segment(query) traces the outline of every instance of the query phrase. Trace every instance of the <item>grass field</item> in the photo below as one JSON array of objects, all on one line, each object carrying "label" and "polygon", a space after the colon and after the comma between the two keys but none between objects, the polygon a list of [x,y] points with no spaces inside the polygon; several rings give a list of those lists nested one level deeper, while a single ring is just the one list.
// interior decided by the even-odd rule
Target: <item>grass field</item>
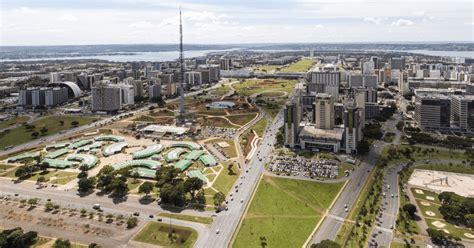
[{"label": "grass field", "polygon": [[222,96],[229,92],[232,89],[226,84],[216,89],[209,92],[211,95],[218,96]]},{"label": "grass field", "polygon": [[264,176],[261,180],[255,195],[236,237],[235,242],[233,247],[260,247],[263,239],[265,239],[268,247],[301,247],[314,228],[341,188],[344,183],[334,184],[326,184],[308,181],[268,177]]},{"label": "grass field", "polygon": [[225,119],[220,117],[204,117],[200,124],[203,126],[221,127],[224,128],[239,128],[239,126],[234,125]]},{"label": "grass field", "polygon": [[[36,172],[30,177],[26,179],[32,181],[36,182],[39,177],[43,176],[48,183],[55,184],[60,184],[62,185],[67,183],[77,178],[77,173],[62,171],[55,171],[49,170],[45,172],[41,171]],[[10,170],[6,173],[0,175],[4,177],[15,178],[16,178],[15,173],[16,169],[12,169],[14,170]]]},{"label": "grass field", "polygon": [[29,117],[27,116],[18,116],[13,118],[12,118],[8,120],[0,122],[0,129],[3,129],[13,125],[20,124],[22,124],[28,121],[29,119]]},{"label": "grass field", "polygon": [[234,123],[242,126],[246,124],[256,117],[257,114],[255,113],[250,113],[252,114],[236,115],[232,115],[226,116],[228,119]]},{"label": "grass field", "polygon": [[[454,235],[463,239],[474,240],[474,239],[470,239],[465,236],[464,233],[472,233],[472,231],[465,227],[458,227],[444,220],[443,217],[439,211],[441,204],[438,198],[438,194],[430,191],[419,189],[417,189],[423,191],[423,194],[418,194],[415,190],[415,188],[411,188],[413,194],[416,199],[417,207],[419,211],[418,213],[423,215],[427,223],[426,223],[429,227],[440,230],[446,229],[450,234]],[[439,228],[432,224],[435,220],[444,223],[446,226],[442,228]],[[428,216],[427,211],[433,212],[436,216]],[[430,200],[426,199],[426,195],[434,198],[434,200]],[[427,206],[420,203],[428,203],[431,205]]]},{"label": "grass field", "polygon": [[264,72],[269,73],[275,70],[276,70],[282,66],[278,65],[258,65],[253,67],[254,71],[259,72]]},{"label": "grass field", "polygon": [[260,120],[252,126],[250,128],[256,132],[259,136],[259,137],[263,137],[263,135],[267,126],[267,119],[265,118],[263,118]]},{"label": "grass field", "polygon": [[239,178],[240,172],[235,163],[232,169],[234,173],[233,175],[229,174],[228,165],[230,163],[223,163],[224,168],[223,169],[219,174],[216,180],[212,186],[217,190],[227,195],[230,191],[236,180]]},{"label": "grass field", "polygon": [[[89,124],[100,118],[94,117],[70,116],[50,116],[42,118],[33,122],[32,125],[34,125],[37,132],[44,127],[48,128],[48,132],[44,135],[50,135],[55,134],[61,131],[66,130],[73,128],[71,124],[74,120],[79,122],[78,126]],[[20,126],[9,130],[11,131],[0,137],[0,149],[12,145],[16,145],[24,143],[32,140],[33,139],[31,135],[34,131],[27,130],[24,126]],[[60,121],[65,121],[63,126],[60,125]]]},{"label": "grass field", "polygon": [[149,115],[153,117],[157,117],[170,116],[174,116],[174,112],[171,111],[167,109],[162,109],[160,110],[156,110],[150,111]]},{"label": "grass field", "polygon": [[266,105],[262,105],[261,107],[272,117],[272,119],[276,117],[279,112],[286,102],[286,97],[285,99],[268,102],[267,103]]},{"label": "grass field", "polygon": [[197,112],[197,114],[207,115],[216,116],[225,116],[227,114],[225,109],[204,109],[202,110]]},{"label": "grass field", "polygon": [[311,59],[302,59],[298,61],[294,63],[293,63],[286,67],[281,69],[280,71],[283,72],[307,72],[316,62],[315,60]]},{"label": "grass field", "polygon": [[266,91],[284,91],[288,93],[292,92],[297,81],[295,80],[264,80],[258,79],[256,80],[252,79],[250,80],[246,80],[243,82],[233,84],[234,89],[239,93],[239,95],[245,96],[249,96],[255,93],[260,93]]},{"label": "grass field", "polygon": [[[167,247],[193,247],[194,244],[197,238],[197,232],[190,228],[180,226],[172,225],[170,230],[170,225],[156,222],[150,222],[132,239],[135,241],[156,245]],[[173,232],[175,233],[170,238],[169,234]]]},{"label": "grass field", "polygon": [[183,214],[179,214],[167,213],[163,212],[159,214],[159,216],[166,217],[168,217],[181,220],[190,221],[206,224],[209,224],[213,222],[213,218],[200,216],[187,215]]}]

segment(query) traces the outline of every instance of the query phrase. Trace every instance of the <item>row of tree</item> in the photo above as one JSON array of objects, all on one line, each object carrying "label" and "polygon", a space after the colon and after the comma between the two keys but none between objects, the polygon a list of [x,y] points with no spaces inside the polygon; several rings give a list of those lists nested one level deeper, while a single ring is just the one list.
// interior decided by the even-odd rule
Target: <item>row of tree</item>
[{"label": "row of tree", "polygon": [[474,229],[474,198],[460,196],[452,192],[443,192],[437,196],[442,204],[439,210],[445,220],[451,223],[458,225],[464,225]]}]

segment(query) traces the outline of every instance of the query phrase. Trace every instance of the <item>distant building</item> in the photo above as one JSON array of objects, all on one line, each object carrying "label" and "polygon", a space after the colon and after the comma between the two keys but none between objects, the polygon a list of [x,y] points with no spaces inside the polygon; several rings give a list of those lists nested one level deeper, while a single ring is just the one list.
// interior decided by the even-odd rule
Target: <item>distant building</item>
[{"label": "distant building", "polygon": [[341,81],[341,77],[339,72],[318,72],[314,71],[310,73],[310,81],[307,85],[307,94],[314,93],[325,93],[330,94],[335,101],[337,101],[339,96],[339,86]]},{"label": "distant building", "polygon": [[391,58],[390,65],[391,63],[391,69],[394,70],[404,70],[406,65],[406,62],[404,57],[399,57],[401,58]]},{"label": "distant building", "polygon": [[103,83],[100,83],[92,88],[92,108],[91,106],[92,111],[96,111],[115,112],[121,109],[122,105],[122,97],[121,88],[116,85],[107,84]]},{"label": "distant building", "polygon": [[23,106],[42,107],[46,106],[50,107],[62,104],[68,101],[68,88],[52,87],[43,87],[41,88],[31,87],[24,90],[20,90],[19,94],[19,98],[18,105]]},{"label": "distant building", "polygon": [[196,71],[192,71],[190,72],[185,72],[185,85],[189,88],[193,87],[194,86],[198,86],[202,84],[202,81],[201,72]]},{"label": "distant building", "polygon": [[61,81],[61,80],[60,76],[58,72],[51,72],[50,75],[50,83],[56,83]]},{"label": "distant building", "polygon": [[219,61],[220,65],[220,69],[223,70],[228,70],[232,69],[232,60],[229,58],[221,58]]},{"label": "distant building", "polygon": [[349,87],[366,87],[377,88],[377,76],[373,75],[362,75],[358,74],[360,75],[349,75],[349,81],[348,79],[349,85]]}]

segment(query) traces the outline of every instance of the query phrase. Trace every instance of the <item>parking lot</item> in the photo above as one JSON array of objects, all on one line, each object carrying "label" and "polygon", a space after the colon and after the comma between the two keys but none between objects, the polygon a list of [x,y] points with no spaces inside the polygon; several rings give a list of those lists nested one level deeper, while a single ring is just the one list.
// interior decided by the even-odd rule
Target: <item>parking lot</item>
[{"label": "parking lot", "polygon": [[[319,160],[309,159],[302,157],[276,156],[268,166],[268,170],[274,173],[279,174],[283,174],[291,176],[302,176],[312,178],[316,177],[323,178],[336,179],[339,175],[339,162],[332,160]],[[349,175],[349,171],[345,171],[346,176]]]}]

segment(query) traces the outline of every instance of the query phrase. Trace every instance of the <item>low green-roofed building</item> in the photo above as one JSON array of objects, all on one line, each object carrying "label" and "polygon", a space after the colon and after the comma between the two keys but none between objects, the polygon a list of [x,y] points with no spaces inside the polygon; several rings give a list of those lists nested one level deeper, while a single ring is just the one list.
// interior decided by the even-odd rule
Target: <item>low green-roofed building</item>
[{"label": "low green-roofed building", "polygon": [[133,167],[146,167],[150,169],[156,170],[160,169],[162,164],[159,162],[152,160],[129,160],[131,161],[127,161],[119,163],[112,165],[112,166],[115,170],[119,170],[130,166]]},{"label": "low green-roofed building", "polygon": [[66,159],[66,160],[71,161],[77,161],[81,162],[81,166],[84,165],[89,169],[93,168],[97,163],[98,162],[98,158],[96,156],[88,154],[70,154]]},{"label": "low green-roofed building", "polygon": [[186,170],[187,168],[191,166],[193,162],[190,160],[181,160],[174,164],[174,167],[180,169],[182,171]]},{"label": "low green-roofed building", "polygon": [[195,177],[196,177],[200,179],[204,182],[206,183],[207,181],[207,179],[200,170],[192,170],[188,171],[188,177],[192,178]]},{"label": "low green-roofed building", "polygon": [[31,153],[24,153],[8,158],[7,161],[9,163],[17,162],[23,160],[33,158],[39,157],[40,156],[40,152],[33,152]]},{"label": "low green-roofed building", "polygon": [[207,155],[203,155],[199,157],[200,161],[206,166],[214,166],[218,164],[216,160],[212,155],[206,154]]},{"label": "low green-roofed building", "polygon": [[137,172],[139,176],[139,177],[143,178],[154,179],[156,175],[156,170],[149,169],[145,168],[137,167],[132,170],[131,173]]},{"label": "low green-roofed building", "polygon": [[100,136],[99,136],[95,138],[93,138],[97,141],[107,141],[122,142],[126,140],[121,136],[113,135],[102,135]]},{"label": "low green-roofed building", "polygon": [[73,162],[64,160],[56,159],[49,159],[47,158],[42,161],[43,163],[47,163],[49,167],[54,168],[56,168],[63,169],[72,167],[77,164],[77,162]]},{"label": "low green-roofed building", "polygon": [[164,148],[165,147],[161,144],[154,144],[149,146],[144,149],[137,151],[132,154],[133,159],[139,159],[149,157],[153,155],[161,152]]},{"label": "low green-roofed building", "polygon": [[81,140],[76,142],[75,142],[70,145],[70,146],[72,149],[76,149],[92,143],[94,141],[90,140]]},{"label": "low green-roofed building", "polygon": [[182,147],[187,148],[191,150],[197,150],[202,149],[202,146],[197,143],[193,142],[186,141],[182,141],[180,142],[171,144],[171,147]]},{"label": "low green-roofed building", "polygon": [[170,162],[177,161],[182,154],[186,152],[186,150],[182,148],[176,148],[168,152],[165,156],[165,158],[166,162]]},{"label": "low green-roofed building", "polygon": [[193,160],[193,161],[198,159],[199,157],[205,153],[203,150],[194,150],[192,151],[188,154],[185,156],[185,159],[189,160]]},{"label": "low green-roofed building", "polygon": [[103,144],[103,142],[99,141],[97,142],[95,142],[89,145],[85,146],[82,147],[77,150],[79,152],[87,151],[91,151],[98,148],[101,148]]},{"label": "low green-roofed building", "polygon": [[57,149],[64,148],[70,145],[70,143],[68,142],[60,142],[62,143],[58,143],[50,144],[45,147],[47,150],[50,149]]},{"label": "low green-roofed building", "polygon": [[50,153],[45,156],[45,158],[54,159],[59,157],[63,155],[68,153],[69,151],[69,149],[65,148],[61,149],[60,149]]},{"label": "low green-roofed building", "polygon": [[128,146],[129,145],[125,142],[120,142],[118,143],[114,143],[104,148],[102,151],[103,156],[105,156],[105,157],[113,155],[122,151],[122,149]]}]

